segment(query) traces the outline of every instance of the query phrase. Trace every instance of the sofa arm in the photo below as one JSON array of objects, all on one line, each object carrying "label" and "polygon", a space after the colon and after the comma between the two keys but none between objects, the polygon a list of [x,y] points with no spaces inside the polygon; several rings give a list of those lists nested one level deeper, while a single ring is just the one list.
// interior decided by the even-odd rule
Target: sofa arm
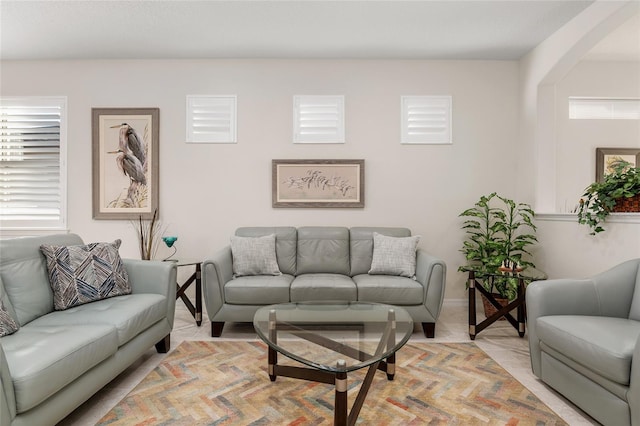
[{"label": "sofa arm", "polygon": [[16,404],[12,378],[9,369],[5,354],[0,343],[0,425],[3,426],[11,424],[12,420],[16,415]]},{"label": "sofa arm", "polygon": [[444,261],[431,255],[418,248],[416,255],[416,280],[422,284],[424,288],[423,302],[426,308],[436,321],[439,316],[442,306],[445,293],[446,277],[446,265]]},{"label": "sofa arm", "polygon": [[630,406],[631,420],[631,424],[634,425],[640,424],[640,336],[638,336],[634,351],[631,365],[630,388],[628,394],[627,400]]},{"label": "sofa arm", "polygon": [[555,280],[534,281],[527,286],[526,293],[527,315],[530,321],[540,316],[559,315],[599,315],[598,297],[595,282],[591,279],[553,279]]},{"label": "sofa arm", "polygon": [[227,246],[208,259],[203,262],[202,269],[202,280],[204,299],[206,308],[210,321],[214,321],[215,316],[225,303],[224,296],[224,285],[233,278],[233,274],[232,255],[230,246]]},{"label": "sofa arm", "polygon": [[177,268],[174,262],[153,261],[129,259],[124,259],[123,262],[128,274],[133,294],[147,293],[151,293],[163,295],[167,298],[167,318],[171,327],[173,327],[175,311],[177,273]]},{"label": "sofa arm", "polygon": [[535,281],[528,285],[525,294],[526,299],[527,321],[530,354],[532,369],[535,375],[541,377],[541,352],[536,330],[536,320],[540,317],[554,315],[599,315],[598,295],[594,281],[590,279],[554,279],[556,280]]}]

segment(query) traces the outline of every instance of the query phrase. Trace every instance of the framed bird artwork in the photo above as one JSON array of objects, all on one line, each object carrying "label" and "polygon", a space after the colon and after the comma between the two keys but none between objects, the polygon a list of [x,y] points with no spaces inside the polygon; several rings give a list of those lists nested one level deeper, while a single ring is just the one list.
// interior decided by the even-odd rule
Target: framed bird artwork
[{"label": "framed bird artwork", "polygon": [[92,108],[93,219],[150,219],[158,206],[158,182],[159,108]]}]

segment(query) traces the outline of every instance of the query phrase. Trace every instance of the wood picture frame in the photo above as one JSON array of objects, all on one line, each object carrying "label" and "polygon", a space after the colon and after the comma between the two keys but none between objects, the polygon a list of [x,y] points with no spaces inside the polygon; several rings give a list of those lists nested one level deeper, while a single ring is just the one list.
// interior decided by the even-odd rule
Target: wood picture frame
[{"label": "wood picture frame", "polygon": [[606,174],[613,172],[613,168],[622,161],[630,163],[632,167],[640,167],[640,148],[596,148],[596,181],[601,182]]},{"label": "wood picture frame", "polygon": [[93,219],[133,220],[138,218],[151,219],[159,204],[159,160],[159,108],[92,108],[92,113]]},{"label": "wood picture frame", "polygon": [[349,160],[345,159],[331,160],[279,160],[272,160],[272,207],[280,208],[363,208],[365,199],[364,172],[364,159]]}]

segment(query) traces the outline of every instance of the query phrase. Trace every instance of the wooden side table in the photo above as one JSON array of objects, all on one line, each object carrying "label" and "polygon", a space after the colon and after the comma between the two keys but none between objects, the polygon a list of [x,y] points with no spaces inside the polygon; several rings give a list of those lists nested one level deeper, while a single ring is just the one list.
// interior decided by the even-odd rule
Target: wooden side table
[{"label": "wooden side table", "polygon": [[[175,262],[177,267],[195,266],[195,271],[182,285],[176,283],[177,288],[176,299],[181,298],[189,311],[196,321],[197,326],[201,326],[202,320],[202,293],[201,270],[201,261],[191,260],[183,260],[177,259],[175,260],[166,260]],[[193,282],[195,282],[195,306],[185,293],[186,291]]]},{"label": "wooden side table", "polygon": [[[534,268],[529,268],[517,273],[493,271],[488,271],[480,267],[469,267],[461,268],[468,273],[469,315],[469,335],[471,340],[475,340],[476,335],[502,317],[503,317],[517,330],[520,337],[523,337],[525,333],[526,311],[525,294],[527,284],[532,281],[547,279],[546,274]],[[477,279],[492,280],[497,278],[514,278],[518,280],[518,286],[517,297],[505,306],[500,305],[493,296]],[[476,312],[476,290],[480,292],[498,311],[479,323],[477,323]],[[516,319],[510,313],[513,309],[517,310]]]}]

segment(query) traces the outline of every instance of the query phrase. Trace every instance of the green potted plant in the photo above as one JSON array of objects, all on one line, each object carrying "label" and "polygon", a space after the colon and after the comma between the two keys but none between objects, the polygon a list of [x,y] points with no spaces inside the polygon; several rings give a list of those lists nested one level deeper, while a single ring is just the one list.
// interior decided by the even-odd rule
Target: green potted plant
[{"label": "green potted plant", "polygon": [[[466,218],[462,227],[466,234],[466,238],[460,251],[464,254],[469,264],[458,269],[465,272],[469,266],[478,267],[490,273],[495,273],[500,270],[509,271],[519,271],[527,267],[536,267],[530,259],[531,255],[529,248],[538,241],[535,233],[537,228],[533,222],[534,213],[530,205],[523,203],[518,203],[508,198],[500,196],[495,192],[485,196],[481,196],[474,206],[462,212],[459,216]],[[504,278],[497,278],[481,280],[483,286],[488,292],[496,294],[497,299],[513,300],[517,295],[518,279],[505,276]]]},{"label": "green potted plant", "polygon": [[581,198],[578,210],[578,223],[587,225],[591,230],[590,235],[595,235],[605,230],[602,225],[611,212],[621,212],[640,211],[640,167],[631,168],[628,163],[620,163],[615,166],[613,173],[605,175],[602,181],[593,183],[588,186]]}]

